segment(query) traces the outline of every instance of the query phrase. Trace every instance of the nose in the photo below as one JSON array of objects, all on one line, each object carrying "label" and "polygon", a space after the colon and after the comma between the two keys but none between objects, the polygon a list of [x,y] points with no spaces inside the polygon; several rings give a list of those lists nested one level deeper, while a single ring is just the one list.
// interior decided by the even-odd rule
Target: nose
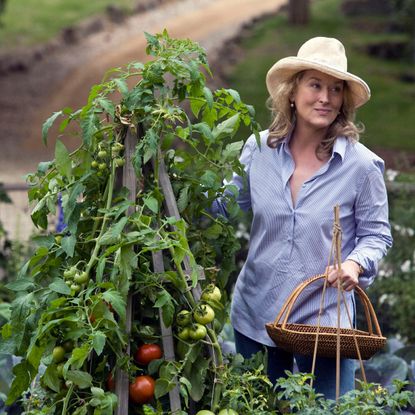
[{"label": "nose", "polygon": [[329,92],[328,88],[321,88],[319,97],[319,101],[322,103],[325,103],[329,102]]}]

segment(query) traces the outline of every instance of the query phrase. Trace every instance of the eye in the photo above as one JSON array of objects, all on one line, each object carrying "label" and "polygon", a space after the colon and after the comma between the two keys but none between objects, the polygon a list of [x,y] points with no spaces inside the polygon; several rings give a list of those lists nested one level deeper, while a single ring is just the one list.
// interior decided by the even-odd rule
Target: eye
[{"label": "eye", "polygon": [[314,83],[311,83],[311,87],[315,89],[319,89],[320,88],[320,84],[316,82],[312,82]]},{"label": "eye", "polygon": [[341,93],[343,90],[343,86],[341,85],[336,85],[338,86],[334,86],[332,89],[333,92],[337,93]]}]

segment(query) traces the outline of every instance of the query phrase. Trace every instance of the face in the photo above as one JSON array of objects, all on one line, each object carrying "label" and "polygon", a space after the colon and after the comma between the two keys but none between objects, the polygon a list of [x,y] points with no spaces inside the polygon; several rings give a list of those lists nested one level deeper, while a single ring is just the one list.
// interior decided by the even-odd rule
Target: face
[{"label": "face", "polygon": [[344,88],[344,81],[339,79],[315,70],[306,70],[303,74],[294,93],[293,98],[296,110],[297,125],[306,127],[315,130],[328,129],[337,116],[341,108],[343,102]]}]

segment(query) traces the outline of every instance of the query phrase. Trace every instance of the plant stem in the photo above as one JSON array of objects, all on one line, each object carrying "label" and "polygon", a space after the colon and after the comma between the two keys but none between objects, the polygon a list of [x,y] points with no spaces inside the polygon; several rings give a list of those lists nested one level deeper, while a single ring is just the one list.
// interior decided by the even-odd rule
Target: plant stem
[{"label": "plant stem", "polygon": [[215,410],[219,408],[219,404],[222,396],[223,388],[223,383],[222,374],[224,369],[223,364],[223,358],[221,348],[218,341],[215,331],[207,327],[208,335],[211,341],[214,355],[216,360],[215,365],[216,363],[215,377],[213,386],[212,401],[212,410]]},{"label": "plant stem", "polygon": [[68,406],[70,398],[72,394],[74,386],[73,383],[72,383],[69,388],[65,398],[62,411],[62,415],[66,415],[67,413]]},{"label": "plant stem", "polygon": [[108,210],[110,209],[113,195],[115,178],[115,171],[116,167],[114,162],[112,159],[111,164],[111,172],[109,176],[108,183],[108,191],[106,197],[106,205],[105,207],[106,211],[104,215],[101,227],[100,232],[96,240],[95,246],[90,259],[88,263],[86,269],[86,273],[87,271],[88,275],[91,269],[98,259],[98,254],[101,244],[101,238],[105,231],[106,224],[108,220],[108,215],[109,217]]}]

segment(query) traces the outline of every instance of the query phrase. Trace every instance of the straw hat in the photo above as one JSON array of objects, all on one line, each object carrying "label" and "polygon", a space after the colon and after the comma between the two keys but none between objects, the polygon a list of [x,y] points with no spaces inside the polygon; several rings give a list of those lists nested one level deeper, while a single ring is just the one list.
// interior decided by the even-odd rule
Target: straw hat
[{"label": "straw hat", "polygon": [[271,96],[273,96],[279,83],[288,80],[295,74],[304,70],[317,70],[342,80],[346,81],[351,91],[355,108],[360,107],[370,99],[370,90],[368,85],[360,78],[348,72],[347,71],[347,59],[344,46],[341,42],[334,38],[320,37],[316,37],[309,40],[302,45],[299,50],[297,56],[286,57],[276,62],[267,73],[266,80],[266,85]]}]

